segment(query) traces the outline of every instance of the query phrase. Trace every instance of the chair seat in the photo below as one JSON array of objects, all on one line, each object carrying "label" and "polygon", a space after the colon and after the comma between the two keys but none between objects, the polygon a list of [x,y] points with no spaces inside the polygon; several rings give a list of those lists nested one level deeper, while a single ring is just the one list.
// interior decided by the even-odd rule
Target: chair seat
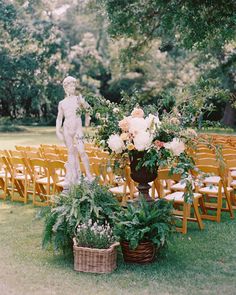
[{"label": "chair seat", "polygon": [[236,180],[233,180],[230,185],[231,186],[235,188],[236,188]]},{"label": "chair seat", "polygon": [[[199,191],[200,193],[205,194],[218,194],[218,188],[219,190],[218,186],[206,186],[208,187],[201,188]],[[230,192],[234,189],[230,187],[227,187],[227,191]],[[224,189],[223,186],[221,190],[222,192],[223,193],[224,193]]]},{"label": "chair seat", "polygon": [[220,176],[209,176],[211,177],[206,177],[203,181],[203,183],[208,184],[218,184],[220,182],[221,178]]},{"label": "chair seat", "polygon": [[[66,184],[67,183],[63,180],[63,181],[58,182],[57,181],[56,186],[63,188],[64,188],[64,187]],[[68,187],[68,184],[67,185]]]},{"label": "chair seat", "polygon": [[[184,202],[184,192],[175,192],[171,194],[165,196],[164,198],[169,201],[175,201]],[[198,198],[202,196],[200,193],[194,193],[194,197],[193,195],[194,198]]]},{"label": "chair seat", "polygon": [[[114,194],[123,194],[124,192],[124,185],[120,185],[120,186],[109,188],[109,191]],[[131,192],[129,190],[129,188],[127,185],[126,189],[126,193],[127,193]]]},{"label": "chair seat", "polygon": [[0,178],[6,178],[4,177],[11,178],[11,174],[9,173],[8,172],[6,176],[6,172],[2,171],[0,173]]},{"label": "chair seat", "polygon": [[[186,183],[182,181],[179,182],[171,186],[171,190],[178,191],[185,191],[186,187]],[[199,184],[200,188],[202,185],[203,184]],[[193,184],[193,188],[195,187]]]},{"label": "chair seat", "polygon": [[16,174],[14,177],[15,179],[20,180],[26,180],[24,179],[30,180],[31,179],[30,175],[26,175],[25,177],[25,174]]},{"label": "chair seat", "polygon": [[[36,183],[43,184],[47,184],[48,182],[48,177],[42,177],[44,178],[40,178],[36,180]],[[52,181],[53,181],[51,177],[50,178],[50,183],[52,183]]]},{"label": "chair seat", "polygon": [[236,178],[236,171],[234,170],[235,171],[231,171],[231,176],[234,178]]}]

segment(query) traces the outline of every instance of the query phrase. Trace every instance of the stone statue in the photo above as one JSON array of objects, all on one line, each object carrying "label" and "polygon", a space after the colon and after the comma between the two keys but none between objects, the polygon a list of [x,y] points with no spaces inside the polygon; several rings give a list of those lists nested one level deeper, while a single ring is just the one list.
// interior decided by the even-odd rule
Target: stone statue
[{"label": "stone statue", "polygon": [[82,95],[76,96],[75,92],[76,88],[76,79],[70,76],[69,76],[64,79],[63,83],[63,87],[67,96],[63,100],[59,102],[58,109],[58,113],[56,123],[56,131],[57,137],[65,143],[68,149],[68,160],[65,165],[66,171],[64,189],[68,189],[70,185],[79,183],[81,175],[79,160],[78,156],[79,154],[83,164],[86,172],[86,176],[89,181],[93,180],[90,170],[88,157],[85,151],[83,139],[84,139],[84,136],[82,128],[82,122],[80,114],[80,111],[84,110],[86,112],[85,119],[85,127],[89,126],[90,121],[90,117],[88,112],[90,107],[88,103],[83,99]]}]

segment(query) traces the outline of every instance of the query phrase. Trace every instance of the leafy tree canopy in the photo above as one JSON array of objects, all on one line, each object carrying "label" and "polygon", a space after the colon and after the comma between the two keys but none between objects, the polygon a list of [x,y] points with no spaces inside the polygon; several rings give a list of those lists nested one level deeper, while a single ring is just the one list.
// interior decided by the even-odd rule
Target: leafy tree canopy
[{"label": "leafy tree canopy", "polygon": [[118,37],[125,36],[136,40],[136,48],[147,43],[151,40],[157,38],[161,38],[165,44],[166,41],[175,41],[184,47],[190,49],[195,48],[202,49],[208,47],[220,47],[227,41],[234,39],[236,35],[236,0],[230,0],[227,1],[221,0],[214,1],[210,0],[142,0],[98,0],[104,4],[109,20],[109,31],[112,37]]}]

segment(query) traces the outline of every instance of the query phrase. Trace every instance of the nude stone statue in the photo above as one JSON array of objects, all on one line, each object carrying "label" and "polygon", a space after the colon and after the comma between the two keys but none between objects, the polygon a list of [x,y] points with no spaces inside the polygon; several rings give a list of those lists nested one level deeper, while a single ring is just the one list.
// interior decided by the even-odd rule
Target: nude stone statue
[{"label": "nude stone statue", "polygon": [[58,113],[56,123],[56,131],[57,137],[65,143],[68,150],[68,162],[65,164],[66,170],[65,182],[64,187],[66,189],[71,185],[79,183],[81,175],[79,160],[78,156],[79,154],[83,164],[86,172],[86,176],[89,181],[93,180],[90,170],[88,157],[85,151],[83,139],[84,137],[82,126],[82,122],[80,114],[77,112],[83,110],[86,112],[85,119],[85,127],[89,126],[90,121],[90,117],[88,111],[90,107],[88,103],[83,99],[82,95],[76,96],[75,92],[76,90],[76,79],[70,76],[69,76],[64,79],[63,83],[63,87],[65,91],[66,95],[64,99],[59,102],[58,109]]}]

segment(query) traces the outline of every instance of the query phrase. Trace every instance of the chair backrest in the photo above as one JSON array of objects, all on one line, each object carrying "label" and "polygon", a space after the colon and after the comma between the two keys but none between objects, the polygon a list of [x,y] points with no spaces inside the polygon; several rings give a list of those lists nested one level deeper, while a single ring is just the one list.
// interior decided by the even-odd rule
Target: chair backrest
[{"label": "chair backrest", "polygon": [[44,156],[45,159],[48,160],[60,160],[60,155],[53,153],[45,153]]},{"label": "chair backrest", "polygon": [[236,159],[236,154],[224,154],[223,157],[225,161],[230,160]]},{"label": "chair backrest", "polygon": [[23,151],[15,150],[8,150],[8,153],[13,157],[22,157],[23,155]]},{"label": "chair backrest", "polygon": [[40,176],[49,177],[49,172],[48,161],[45,160],[40,158],[36,158],[32,159],[29,159],[29,161],[32,171],[34,175],[34,177]]},{"label": "chair backrest", "polygon": [[33,151],[25,151],[24,153],[24,157],[30,159],[37,158],[41,158],[41,156],[39,152]]},{"label": "chair backrest", "polygon": [[236,155],[236,149],[232,149],[231,147],[231,149],[227,148],[223,148],[222,151],[222,153],[223,155],[228,154],[232,154]]},{"label": "chair backrest", "polygon": [[103,163],[101,158],[95,157],[90,157],[89,160],[90,165],[91,173],[97,177],[100,184],[106,184],[108,181],[106,174],[106,168]]},{"label": "chair backrest", "polygon": [[33,146],[28,146],[29,151],[34,152],[39,152],[39,147]]},{"label": "chair backrest", "polygon": [[52,160],[54,161],[49,161],[47,162],[49,170],[49,173],[53,180],[53,183],[56,184],[59,180],[59,176],[65,175],[66,171],[65,166],[65,162],[58,160]]},{"label": "chair backrest", "polygon": [[219,164],[218,161],[214,158],[200,158],[196,160],[196,164],[199,165],[206,165],[217,166],[218,168]]},{"label": "chair backrest", "polygon": [[166,183],[171,180],[178,182],[181,180],[181,175],[179,174],[172,174],[170,173],[170,169],[166,168],[165,169],[161,169],[158,171],[158,175],[157,177],[154,181],[154,185],[157,191],[159,197],[162,198],[165,196],[165,192],[164,188]]},{"label": "chair backrest", "polygon": [[236,159],[234,156],[234,159],[232,159],[226,160],[226,164],[228,168],[228,169],[235,170],[236,170]]},{"label": "chair backrest", "polygon": [[9,158],[9,159],[12,165],[13,177],[17,174],[19,174],[19,173],[25,176],[25,180],[27,177],[27,173],[25,163],[22,157],[13,157]]},{"label": "chair backrest", "polygon": [[211,149],[206,147],[202,147],[197,149],[197,153],[207,153],[214,154],[214,150]]},{"label": "chair backrest", "polygon": [[209,158],[216,159],[216,158],[215,154],[211,153],[196,153],[195,156],[196,159],[207,158]]},{"label": "chair backrest", "polygon": [[15,146],[16,150],[21,151],[29,151],[30,150],[29,147],[25,146],[17,146],[19,145]]}]

